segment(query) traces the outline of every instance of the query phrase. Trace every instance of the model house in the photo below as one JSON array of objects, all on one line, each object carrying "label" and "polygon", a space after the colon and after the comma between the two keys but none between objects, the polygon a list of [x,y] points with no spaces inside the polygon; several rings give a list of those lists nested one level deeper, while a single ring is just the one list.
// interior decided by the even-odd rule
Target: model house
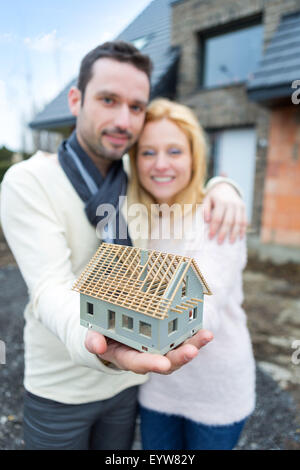
[{"label": "model house", "polygon": [[204,294],[212,294],[194,259],[188,257],[114,244],[102,243],[75,284],[73,289],[80,292],[80,319],[81,325],[91,328],[107,336],[138,350],[165,354],[202,328],[202,318]]}]

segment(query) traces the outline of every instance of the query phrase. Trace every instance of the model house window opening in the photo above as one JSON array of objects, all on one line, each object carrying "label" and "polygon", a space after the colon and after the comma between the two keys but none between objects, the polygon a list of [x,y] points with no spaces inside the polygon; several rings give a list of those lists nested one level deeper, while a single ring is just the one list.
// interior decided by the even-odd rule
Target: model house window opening
[{"label": "model house window opening", "polygon": [[151,337],[152,333],[152,328],[151,324],[145,323],[147,322],[140,321],[139,324],[139,333],[145,336],[150,337]]},{"label": "model house window opening", "polygon": [[87,303],[87,313],[91,315],[94,315],[94,305],[92,303],[88,302]]},{"label": "model house window opening", "polygon": [[122,315],[122,327],[127,329],[129,330],[133,330],[133,318],[126,315]]},{"label": "model house window opening", "polygon": [[189,310],[189,321],[194,321],[192,320],[196,319],[197,315],[197,307],[193,307],[195,308]]},{"label": "model house window opening", "polygon": [[182,285],[181,296],[182,298],[186,297],[187,293],[186,295],[187,289],[187,279],[186,277],[183,281]]},{"label": "model house window opening", "polygon": [[173,333],[178,330],[178,319],[175,319],[173,320],[168,323],[168,335],[172,334]]},{"label": "model house window opening", "polygon": [[108,329],[115,329],[115,312],[111,310],[108,310]]}]

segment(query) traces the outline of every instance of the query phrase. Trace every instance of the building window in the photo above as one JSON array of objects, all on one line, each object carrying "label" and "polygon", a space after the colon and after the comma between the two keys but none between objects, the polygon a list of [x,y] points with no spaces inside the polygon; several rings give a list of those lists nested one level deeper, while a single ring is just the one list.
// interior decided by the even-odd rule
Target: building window
[{"label": "building window", "polygon": [[139,333],[145,336],[150,337],[151,337],[151,324],[149,324],[145,322],[140,321],[139,324]]},{"label": "building window", "polygon": [[173,320],[168,323],[168,335],[169,335],[178,330],[178,320],[176,319]]},{"label": "building window", "polygon": [[115,329],[115,312],[110,310],[108,310],[108,329]]},{"label": "building window", "polygon": [[263,26],[257,24],[251,26],[245,27],[232,31],[203,37],[203,41],[202,86],[207,87],[225,86],[231,84],[243,82],[251,78],[253,73],[256,69],[262,57],[263,47]]},{"label": "building window", "polygon": [[137,49],[142,50],[149,42],[149,36],[141,36],[143,37],[136,38],[136,39],[132,41],[132,43]]},{"label": "building window", "polygon": [[133,318],[126,315],[122,315],[122,327],[131,330],[133,330]]},{"label": "building window", "polygon": [[92,303],[88,302],[87,303],[87,313],[91,315],[95,314],[94,313],[94,305]]},{"label": "building window", "polygon": [[190,310],[189,311],[189,321],[192,321],[196,319],[197,317],[197,307],[194,308]]}]

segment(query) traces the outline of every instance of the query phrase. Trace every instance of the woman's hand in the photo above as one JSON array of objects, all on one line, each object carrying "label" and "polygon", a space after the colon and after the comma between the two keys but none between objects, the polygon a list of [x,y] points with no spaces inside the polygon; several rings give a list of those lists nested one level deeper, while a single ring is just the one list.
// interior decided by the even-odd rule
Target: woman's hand
[{"label": "woman's hand", "polygon": [[200,349],[213,339],[212,333],[207,330],[200,330],[191,338],[187,340],[175,349],[170,351],[165,355],[140,352],[136,350],[104,336],[96,331],[88,330],[85,342],[85,346],[90,353],[96,354],[99,358],[110,362],[120,369],[134,372],[140,374],[145,374],[149,372],[154,372],[162,374],[169,374],[176,370],[196,357]]},{"label": "woman's hand", "polygon": [[204,220],[210,224],[210,238],[213,238],[218,233],[218,242],[222,244],[228,234],[230,242],[234,243],[237,237],[243,238],[245,234],[247,226],[246,208],[243,199],[238,194],[234,187],[228,183],[224,182],[215,185],[208,191],[203,202],[204,216]]}]

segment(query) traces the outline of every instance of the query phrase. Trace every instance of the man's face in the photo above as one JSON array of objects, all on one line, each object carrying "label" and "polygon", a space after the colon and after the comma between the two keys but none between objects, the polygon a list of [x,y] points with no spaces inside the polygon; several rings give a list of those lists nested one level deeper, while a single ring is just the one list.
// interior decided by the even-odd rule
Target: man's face
[{"label": "man's face", "polygon": [[146,74],[128,63],[123,63],[112,59],[104,58],[96,61],[93,66],[91,79],[86,86],[83,103],[80,101],[75,114],[77,118],[76,130],[79,140],[89,152],[96,157],[101,157],[111,161],[120,159],[129,149],[137,139],[142,129],[144,121],[146,108],[148,102],[150,90],[149,80]]}]

